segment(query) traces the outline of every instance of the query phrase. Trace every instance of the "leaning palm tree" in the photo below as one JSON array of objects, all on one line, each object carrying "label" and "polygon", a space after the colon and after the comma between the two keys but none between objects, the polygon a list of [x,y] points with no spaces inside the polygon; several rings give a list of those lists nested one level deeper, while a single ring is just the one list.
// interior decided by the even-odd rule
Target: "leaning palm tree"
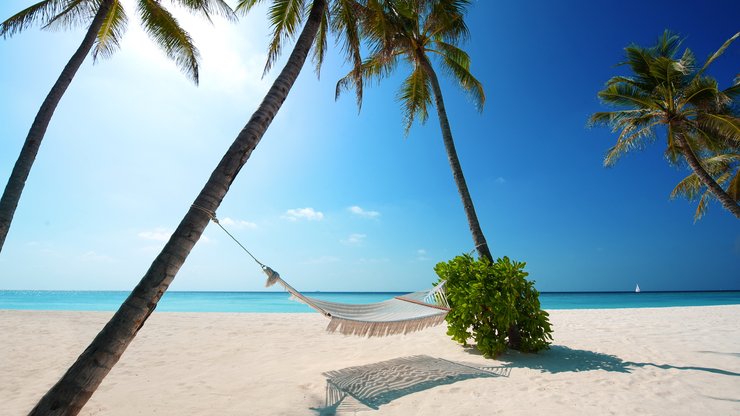
[{"label": "leaning palm tree", "polygon": [[605,166],[612,166],[626,152],[642,148],[656,138],[658,128],[665,128],[667,143],[665,154],[670,163],[686,162],[701,185],[731,213],[740,219],[740,205],[717,183],[700,159],[704,153],[720,153],[724,149],[740,147],[740,121],[734,112],[727,109],[736,108],[740,85],[736,84],[721,91],[716,80],[704,74],[707,69],[740,34],[736,34],[723,44],[700,68],[696,66],[694,56],[688,48],[678,57],[682,39],[666,30],[654,46],[647,48],[631,45],[626,48],[626,60],[623,64],[631,68],[632,76],[615,76],[608,81],[605,88],[597,94],[604,104],[621,108],[614,111],[594,113],[588,124],[610,126],[614,132],[620,131],[617,143],[607,152],[604,162]]},{"label": "leaning palm tree", "polygon": [[390,75],[403,60],[410,65],[411,73],[402,84],[398,97],[402,107],[406,134],[417,117],[423,123],[428,119],[428,108],[434,98],[444,144],[457,188],[461,198],[475,247],[480,257],[493,260],[479,223],[457,154],[438,78],[429,55],[437,56],[443,70],[452,76],[470,96],[481,111],[486,97],[482,85],[470,72],[470,56],[457,45],[469,37],[469,32],[463,18],[469,0],[368,0],[361,11],[363,33],[369,44],[369,55],[363,62],[362,66],[354,69],[337,83],[336,93],[337,98],[343,90],[355,87],[359,106],[362,100],[362,82],[378,80]]},{"label": "leaning palm tree", "polygon": [[[240,132],[215,169],[172,235],[141,280],[107,324],[63,376],[42,398],[30,414],[37,415],[72,415],[77,414],[118,360],[155,308],[211,219],[215,219],[215,213],[237,175],[247,161],[281,107],[313,47],[318,69],[324,56],[328,31],[333,28],[344,41],[344,49],[355,65],[359,65],[359,39],[354,28],[356,19],[351,1],[334,0],[329,9],[326,0],[313,0],[309,6],[305,0],[273,0],[269,12],[273,35],[266,70],[274,63],[286,39],[294,37],[305,18],[305,24],[285,65],[257,109]],[[261,0],[240,0],[237,10],[247,12]]]},{"label": "leaning palm tree", "polygon": [[[64,68],[42,104],[32,124],[0,200],[0,252],[3,246],[24,187],[46,131],[56,108],[87,55],[92,51],[93,60],[109,57],[118,49],[120,40],[126,30],[127,16],[120,0],[44,0],[21,11],[0,24],[0,36],[9,37],[39,23],[45,29],[68,28],[83,25],[88,27],[81,43]],[[181,28],[176,19],[156,0],[137,0],[137,10],[144,28],[157,45],[161,47],[169,58],[175,61],[185,74],[198,84],[198,52],[187,32]],[[231,17],[234,13],[223,0],[172,0],[181,5],[210,19],[211,13]]]}]

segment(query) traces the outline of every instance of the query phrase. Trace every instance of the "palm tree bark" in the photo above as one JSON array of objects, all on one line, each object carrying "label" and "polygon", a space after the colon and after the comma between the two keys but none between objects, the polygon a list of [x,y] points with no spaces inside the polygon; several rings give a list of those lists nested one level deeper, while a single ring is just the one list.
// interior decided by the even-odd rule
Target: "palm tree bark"
[{"label": "palm tree bark", "polygon": [[492,257],[478,220],[476,212],[467,186],[456,150],[449,122],[447,116],[442,94],[438,79],[435,72],[427,58],[422,52],[420,55],[420,60],[424,70],[430,78],[434,94],[437,111],[444,144],[457,188],[463,203],[464,209],[476,249],[480,258],[485,258],[492,262]]},{"label": "palm tree bark", "polygon": [[308,19],[286,64],[256,111],[231,145],[160,254],[156,258],[139,283],[111,319],[77,360],[31,411],[31,415],[74,415],[78,413],[123,353],[155,308],[206,227],[211,217],[206,212],[215,212],[228,191],[233,181],[252,153],[283,103],[300,72],[316,35],[326,4],[326,0],[314,0]]},{"label": "palm tree bark", "polygon": [[55,110],[78,70],[94,45],[96,37],[102,26],[106,16],[113,6],[113,0],[105,0],[100,5],[81,44],[63,69],[59,77],[43,102],[32,124],[19,156],[15,164],[0,200],[0,253],[3,247],[16,209],[26,182],[44,136]]},{"label": "palm tree bark", "polygon": [[702,166],[699,160],[684,137],[680,133],[674,136],[677,141],[680,149],[690,167],[696,174],[700,180],[719,201],[726,209],[740,219],[740,205],[722,189],[720,185],[714,180]]}]

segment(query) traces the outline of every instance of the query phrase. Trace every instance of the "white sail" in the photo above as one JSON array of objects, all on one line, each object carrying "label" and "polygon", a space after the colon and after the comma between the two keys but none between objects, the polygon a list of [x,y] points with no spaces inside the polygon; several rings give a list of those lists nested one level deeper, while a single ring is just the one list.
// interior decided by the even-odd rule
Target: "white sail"
[{"label": "white sail", "polygon": [[640,293],[641,290],[640,289],[639,284],[636,284],[635,293]]}]

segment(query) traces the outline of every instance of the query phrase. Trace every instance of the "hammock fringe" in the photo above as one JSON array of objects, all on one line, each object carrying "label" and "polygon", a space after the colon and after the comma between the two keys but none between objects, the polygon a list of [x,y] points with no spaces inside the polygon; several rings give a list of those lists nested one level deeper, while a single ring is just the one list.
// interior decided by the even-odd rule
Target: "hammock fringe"
[{"label": "hammock fringe", "polygon": [[444,322],[447,313],[445,312],[417,319],[383,322],[371,322],[350,320],[336,317],[332,317],[326,329],[329,333],[338,332],[344,335],[349,335],[373,337],[380,337],[399,334],[406,334],[422,330],[429,327],[438,325]]}]

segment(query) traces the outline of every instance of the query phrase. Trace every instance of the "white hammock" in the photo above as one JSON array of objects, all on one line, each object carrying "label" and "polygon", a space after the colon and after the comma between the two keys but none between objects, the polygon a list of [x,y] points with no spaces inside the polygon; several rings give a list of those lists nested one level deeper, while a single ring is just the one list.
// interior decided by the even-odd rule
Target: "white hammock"
[{"label": "white hammock", "polygon": [[277,283],[281,284],[293,297],[326,316],[330,321],[326,329],[330,332],[339,332],[346,335],[375,336],[382,336],[413,332],[442,323],[450,309],[444,291],[444,281],[430,290],[411,293],[378,303],[368,304],[348,304],[325,301],[305,296],[296,290],[281,278],[279,274],[261,262],[227,230],[220,224],[214,212],[194,204],[190,206],[205,213],[262,268],[268,278],[265,286],[269,287]]},{"label": "white hammock", "polygon": [[444,291],[444,282],[429,290],[411,293],[381,302],[369,304],[350,304],[331,302],[305,296],[296,290],[281,278],[278,273],[263,264],[263,270],[268,276],[266,287],[279,283],[295,298],[331,319],[326,329],[330,332],[339,332],[346,335],[373,336],[384,336],[418,331],[428,327],[437,325],[442,323],[450,309]]}]

